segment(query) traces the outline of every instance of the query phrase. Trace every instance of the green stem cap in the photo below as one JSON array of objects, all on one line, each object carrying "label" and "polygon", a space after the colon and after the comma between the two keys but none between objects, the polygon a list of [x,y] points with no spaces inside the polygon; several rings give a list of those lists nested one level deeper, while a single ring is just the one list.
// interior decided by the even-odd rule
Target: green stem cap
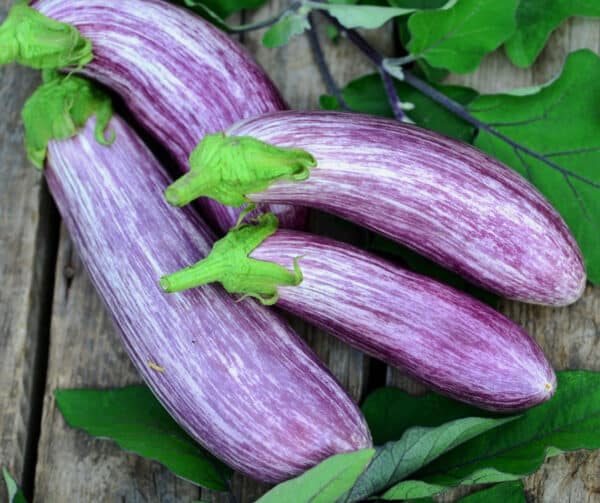
[{"label": "green stem cap", "polygon": [[56,69],[64,67],[73,67],[80,68],[93,59],[91,42],[80,34],[79,30],[73,26],[50,18],[44,15],[27,5],[28,1],[23,1],[16,4],[11,8],[5,21],[0,27],[0,64],[6,64],[14,62],[36,69]]},{"label": "green stem cap", "polygon": [[42,170],[46,158],[48,141],[53,140],[60,140],[74,136],[85,124],[92,115],[96,115],[95,138],[100,144],[109,145],[114,141],[114,131],[107,140],[105,132],[112,115],[112,105],[109,96],[94,86],[90,81],[74,76],[63,76],[55,72],[44,72],[44,82],[25,103],[22,113],[25,132],[25,143],[28,156],[35,166]]},{"label": "green stem cap", "polygon": [[269,305],[276,303],[279,296],[277,287],[282,285],[287,286],[297,286],[302,280],[302,273],[298,264],[299,257],[294,259],[294,273],[280,265],[272,262],[258,260],[247,257],[252,251],[277,230],[278,220],[271,212],[258,217],[256,225],[243,224],[232,230],[224,237],[215,243],[210,253],[206,258],[191,266],[161,278],[160,285],[166,293],[173,293],[213,282],[220,282],[229,293],[237,293],[256,298],[264,304]]},{"label": "green stem cap", "polygon": [[316,161],[310,153],[300,149],[277,147],[251,137],[227,137],[224,132],[205,136],[189,157],[190,171],[177,180],[166,189],[165,196],[169,203],[175,206],[184,206],[196,198],[203,196],[212,198],[226,205],[238,207],[249,201],[246,195],[263,191],[278,180],[292,180],[299,181],[309,179],[309,168],[316,166]]}]

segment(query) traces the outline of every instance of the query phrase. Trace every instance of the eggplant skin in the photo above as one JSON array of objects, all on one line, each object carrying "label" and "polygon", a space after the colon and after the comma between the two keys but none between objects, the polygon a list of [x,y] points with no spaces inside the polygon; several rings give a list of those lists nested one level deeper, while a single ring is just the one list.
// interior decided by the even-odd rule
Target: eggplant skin
[{"label": "eggplant skin", "polygon": [[283,308],[331,333],[350,345],[395,367],[399,368],[438,392],[483,409],[504,412],[513,412],[539,404],[552,396],[556,387],[556,378],[553,370],[538,344],[518,325],[495,310],[464,293],[424,276],[408,271],[374,255],[340,242],[306,233],[280,229],[258,246],[250,255],[254,259],[272,261],[292,270],[294,259],[298,257],[304,280],[297,286],[279,286],[277,306]]},{"label": "eggplant skin", "polygon": [[[184,174],[188,169],[188,157],[204,135],[222,130],[240,119],[287,108],[278,91],[266,74],[243,48],[224,33],[189,11],[160,0],[34,0],[30,6],[47,16],[74,26],[92,43],[93,59],[79,72],[102,83],[120,95],[140,125],[150,132],[172,156],[179,171]],[[199,202],[203,214],[214,228],[225,232],[236,223],[239,211],[206,199]],[[300,228],[305,225],[306,209],[275,205],[265,209],[277,213],[283,227]]]},{"label": "eggplant skin", "polygon": [[162,197],[169,180],[164,171],[135,133],[115,115],[108,126],[116,132],[116,140],[109,148],[96,143],[93,117],[79,134],[69,140],[50,141],[45,175],[70,235],[95,286],[112,317],[130,358],[155,395],[183,428],[204,447],[242,473],[259,480],[274,483],[293,477],[331,455],[372,446],[370,433],[357,406],[299,337],[274,313],[252,301],[236,302],[220,288],[210,286],[174,295],[164,294],[156,281],[165,270],[175,270],[208,253],[214,238],[195,211],[171,208]]},{"label": "eggplant skin", "polygon": [[471,146],[418,127],[387,119],[352,113],[283,111],[243,120],[227,131],[227,136],[250,136],[277,146],[304,149],[315,157],[317,164],[306,181],[277,181],[263,192],[247,195],[252,202],[270,202],[306,205],[336,214],[406,245],[477,284],[510,299],[537,304],[560,306],[572,303],[582,295],[586,282],[585,266],[577,243],[563,219],[533,185],[510,168]]}]

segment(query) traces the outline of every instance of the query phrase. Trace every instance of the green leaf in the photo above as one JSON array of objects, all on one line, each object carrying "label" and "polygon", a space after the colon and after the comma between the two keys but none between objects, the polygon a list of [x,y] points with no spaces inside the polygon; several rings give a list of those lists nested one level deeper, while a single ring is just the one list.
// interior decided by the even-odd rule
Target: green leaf
[{"label": "green leaf", "polygon": [[302,34],[305,30],[310,28],[310,24],[307,18],[307,14],[303,11],[301,12],[289,12],[278,22],[269,28],[263,37],[262,41],[264,46],[270,48],[275,48],[288,44],[291,38],[297,35]]},{"label": "green leaf", "polygon": [[412,37],[407,48],[414,57],[423,58],[434,67],[444,68],[457,73],[467,73],[476,69],[484,56],[499,47],[515,31],[515,13],[519,0],[459,0],[454,7],[446,10],[430,10],[413,14],[407,23]]},{"label": "green leaf", "polygon": [[8,503],[27,503],[22,491],[18,486],[16,482],[7,470],[4,467],[2,470],[7,490],[8,496]]},{"label": "green leaf", "polygon": [[[474,136],[474,128],[470,125],[410,86],[402,82],[395,82],[395,87],[402,102],[414,103],[414,109],[407,111],[407,116],[417,124],[421,126],[461,140],[471,142]],[[357,79],[349,83],[342,91],[342,95],[346,103],[353,111],[392,118],[393,116],[380,76],[376,74],[371,74]],[[436,85],[434,87],[461,104],[467,105],[478,96],[477,92],[467,87]],[[329,96],[320,98],[320,105],[326,109],[338,109],[339,105],[334,97]]]},{"label": "green leaf", "polygon": [[499,415],[479,409],[432,392],[426,394],[422,396],[413,396],[398,388],[392,387],[384,387],[376,390],[367,397],[361,408],[367,422],[372,435],[374,444],[378,445],[397,440],[405,430],[415,426],[434,427],[458,419],[471,416],[486,417],[503,417]]},{"label": "green leaf", "polygon": [[550,35],[563,21],[572,16],[600,16],[600,2],[587,0],[521,0],[516,13],[516,21],[517,25],[515,33],[505,43],[506,54],[514,64],[521,67],[528,67],[534,62],[546,43]]},{"label": "green leaf", "polygon": [[305,3],[315,9],[325,10],[334,17],[344,26],[349,29],[359,28],[372,29],[378,28],[395,17],[415,12],[415,8],[406,8],[362,5],[323,4],[309,1]]},{"label": "green leaf", "polygon": [[123,449],[160,462],[177,475],[196,484],[219,491],[228,490],[228,480],[232,473],[231,469],[215,458],[200,446],[182,430],[145,386],[130,386],[119,389],[109,390],[55,390],[55,396],[58,407],[71,427],[83,429],[91,435],[97,437],[107,437],[113,440]]},{"label": "green leaf", "polygon": [[460,499],[457,503],[526,503],[525,493],[522,481],[510,482],[502,483],[475,493]]},{"label": "green leaf", "polygon": [[420,469],[451,449],[492,429],[499,427],[516,419],[517,417],[493,418],[470,417],[448,422],[436,427],[413,427],[406,430],[398,441],[388,443],[377,449],[376,453],[368,467],[360,476],[343,500],[345,502],[358,502],[381,491]]},{"label": "green leaf", "polygon": [[418,10],[439,9],[444,8],[449,8],[447,0],[388,0],[388,3],[392,6],[406,8],[412,8]]},{"label": "green leaf", "polygon": [[203,15],[207,12],[206,8],[213,12],[223,20],[231,15],[244,9],[255,9],[266,3],[266,0],[168,0],[173,3],[185,6],[198,13]]},{"label": "green leaf", "polygon": [[[404,480],[384,493],[384,499],[402,499],[426,497],[439,493],[442,489],[455,486],[508,481],[515,480],[538,469],[546,457],[565,451],[580,449],[595,449],[600,447],[600,373],[587,371],[571,371],[557,373],[558,383],[556,394],[550,401],[523,412],[520,418],[471,440],[442,456],[415,474],[412,480]],[[395,417],[393,412],[409,410],[410,422],[429,424],[444,421],[461,413],[472,414],[472,410],[466,406],[456,405],[449,399],[429,394],[422,397],[413,397],[404,393],[377,398],[377,402],[381,414],[397,424],[399,437],[407,423]],[[391,426],[379,433],[375,430],[380,422],[373,423],[374,405],[372,401],[370,413],[365,403],[364,411],[375,438],[390,435]]]},{"label": "green leaf", "polygon": [[[484,131],[480,131],[475,142],[476,146],[503,161],[531,181],[548,199],[561,214],[573,232],[584,255],[589,280],[594,283],[600,282],[600,172],[600,121],[598,113],[600,109],[600,58],[591,51],[583,50],[570,54],[559,77],[531,94],[502,94],[482,96],[469,105],[469,111],[480,120],[493,125],[496,130],[538,154],[542,154],[555,164],[555,168],[524,153],[519,153],[505,142]],[[569,169],[571,174],[560,173],[559,169]]]},{"label": "green leaf", "polygon": [[332,456],[298,477],[278,485],[259,499],[257,503],[278,503],[282,502],[299,503],[327,503],[335,501],[350,489],[375,454],[374,449],[366,449],[358,451]]}]

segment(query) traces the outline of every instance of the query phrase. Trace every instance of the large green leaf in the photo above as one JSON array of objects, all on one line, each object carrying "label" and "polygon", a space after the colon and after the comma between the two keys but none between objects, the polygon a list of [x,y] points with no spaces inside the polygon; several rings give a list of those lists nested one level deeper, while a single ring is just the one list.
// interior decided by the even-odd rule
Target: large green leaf
[{"label": "large green leaf", "polygon": [[[413,480],[404,480],[384,493],[384,499],[402,499],[427,497],[459,484],[491,483],[515,480],[538,469],[547,455],[554,455],[562,451],[600,448],[600,373],[587,371],[558,372],[558,387],[555,395],[550,401],[522,413],[522,417],[491,432],[478,436],[444,455],[414,474]],[[430,394],[420,397],[414,397],[402,392],[389,393],[380,391],[368,400],[363,409],[375,438],[385,438],[391,436],[391,426],[386,425],[385,431],[378,431],[384,419],[372,420],[375,415],[388,418],[398,429],[395,436],[400,436],[408,424],[435,424],[463,414],[473,414],[471,407],[455,404],[449,399]],[[401,414],[406,414],[408,419],[396,417]]]},{"label": "large green leaf", "polygon": [[561,214],[573,232],[582,250],[586,263],[589,281],[600,283],[600,168],[600,62],[600,58],[591,51],[583,50],[569,54],[560,77],[543,87],[534,89],[532,93],[487,95],[479,97],[468,107],[471,113],[514,141],[545,157],[556,165],[553,167],[518,150],[486,131],[480,131],[475,142],[476,146],[503,161],[535,184]]},{"label": "large green leaf", "polygon": [[201,447],[179,427],[162,406],[145,386],[130,386],[125,388],[110,390],[56,390],[55,394],[58,407],[70,426],[83,429],[91,435],[97,437],[107,437],[114,440],[121,448],[160,462],[180,477],[207,488],[223,491],[228,490],[228,480],[232,473],[230,469]]},{"label": "large green leaf", "polygon": [[[336,0],[329,3],[323,3],[315,1],[305,0],[297,10],[288,12],[266,32],[263,38],[263,44],[267,47],[277,47],[288,44],[292,37],[300,34],[310,27],[307,17],[312,10],[320,10],[325,11],[338,20],[345,27],[351,29],[357,28],[372,29],[378,28],[387,22],[396,17],[412,13],[419,9],[412,7],[396,7],[388,5],[382,5],[378,2],[373,2],[377,5],[363,4],[353,0]],[[446,0],[445,9],[454,4],[456,0]],[[194,0],[185,0],[189,2]]]},{"label": "large green leaf", "polygon": [[406,430],[398,441],[388,443],[378,449],[371,462],[363,473],[359,476],[354,485],[341,500],[345,502],[358,502],[378,493],[430,463],[444,453],[463,443],[495,428],[499,427],[516,419],[512,417],[495,419],[491,418],[470,417],[448,422],[436,427],[413,427]]},{"label": "large green leaf", "polygon": [[18,486],[16,482],[7,470],[4,467],[2,470],[8,496],[8,503],[27,503],[27,502],[22,491]]},{"label": "large green leaf", "polygon": [[421,10],[433,9],[448,8],[448,0],[388,0],[389,4],[396,7],[411,8]]},{"label": "large green leaf", "polygon": [[516,13],[517,28],[514,34],[507,40],[505,45],[506,53],[513,63],[521,67],[531,66],[543,48],[550,35],[563,21],[572,16],[600,16],[600,2],[596,0],[521,0]]},{"label": "large green leaf", "polygon": [[257,8],[266,3],[266,0],[169,0],[173,3],[185,6],[205,16],[206,8],[213,12],[222,19],[224,19],[231,15],[244,9],[252,9]]},{"label": "large green leaf", "polygon": [[525,493],[522,481],[515,481],[513,482],[507,482],[499,484],[475,493],[460,499],[457,503],[526,503]]},{"label": "large green leaf", "polygon": [[325,10],[339,21],[345,27],[351,29],[358,28],[373,29],[378,28],[395,17],[408,14],[418,10],[414,8],[405,8],[401,7],[361,5],[323,4],[309,1],[305,3],[313,8]]},{"label": "large green leaf", "polygon": [[412,37],[407,48],[413,56],[426,59],[431,66],[443,68],[459,73],[467,73],[475,70],[484,56],[501,45],[515,31],[515,13],[519,0],[459,0],[454,7],[446,10],[431,10],[414,13],[407,22]]},{"label": "large green leaf", "polygon": [[417,470],[449,450],[464,442],[514,419],[510,418],[491,419],[487,418],[470,417],[457,420],[431,428],[416,427],[406,430],[399,440],[374,449],[365,449],[360,451],[332,456],[298,477],[275,487],[260,499],[260,503],[272,503],[284,501],[292,503],[308,503],[338,501],[347,503],[360,501],[365,498],[375,495],[391,485]]},{"label": "large green leaf", "polygon": [[262,40],[264,47],[273,48],[283,46],[289,43],[290,39],[295,36],[303,33],[305,30],[310,28],[310,24],[307,17],[307,14],[303,12],[289,12],[279,21],[268,29],[265,33]]},{"label": "large green leaf", "polygon": [[[414,109],[406,111],[407,116],[417,124],[421,126],[464,141],[472,141],[474,134],[474,128],[470,125],[410,86],[402,82],[395,82],[395,86],[401,101],[414,104]],[[371,74],[359,78],[349,83],[342,91],[343,100],[353,111],[386,117],[394,117],[379,74]],[[458,86],[436,86],[436,88],[454,100],[464,105],[468,105],[478,96],[477,92],[469,88]],[[321,100],[321,107],[328,109],[339,109],[339,105],[333,96],[323,96]]]},{"label": "large green leaf", "polygon": [[298,477],[278,485],[259,499],[257,503],[279,503],[283,502],[296,503],[327,503],[335,501],[350,489],[375,454],[374,449],[366,449],[358,451],[332,456]]},{"label": "large green leaf", "polygon": [[413,396],[398,388],[392,387],[384,387],[376,390],[367,397],[361,408],[367,422],[372,435],[374,444],[378,445],[397,440],[405,430],[415,426],[435,427],[447,422],[470,416],[487,417],[502,417],[502,416],[462,403],[432,392],[426,394],[422,396]]}]

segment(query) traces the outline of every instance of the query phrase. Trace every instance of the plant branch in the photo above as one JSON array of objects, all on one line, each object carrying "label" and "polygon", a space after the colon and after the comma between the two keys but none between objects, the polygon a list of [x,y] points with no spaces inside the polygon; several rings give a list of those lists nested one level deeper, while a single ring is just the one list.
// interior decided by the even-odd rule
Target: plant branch
[{"label": "plant branch", "polygon": [[230,25],[212,10],[202,4],[197,5],[197,2],[186,2],[186,4],[192,7],[203,11],[217,21],[217,24],[223,27],[230,33],[244,33],[270,27],[278,22],[288,14],[297,12],[303,4],[302,0],[296,0],[287,7],[278,13],[268,18],[252,23],[237,25]]},{"label": "plant branch", "polygon": [[307,33],[313,55],[326,86],[329,93],[335,97],[341,109],[346,111],[350,110],[344,99],[341,91],[334,79],[327,64],[317,33],[313,15],[311,12],[308,16],[310,27]]},{"label": "plant branch", "polygon": [[[511,146],[515,150],[527,155],[545,164],[566,176],[576,179],[595,188],[600,188],[600,184],[563,167],[552,161],[547,157],[532,150],[506,136],[495,128],[472,115],[468,110],[407,70],[403,70],[404,81],[431,99],[481,131],[485,131]],[[384,63],[384,59],[360,34],[353,30],[345,28],[338,20],[324,11],[322,14],[333,24],[369,59],[375,64],[380,72],[387,72]]]},{"label": "plant branch", "polygon": [[393,80],[392,76],[386,71],[381,66],[379,72],[381,76],[388,99],[394,115],[397,120],[402,121],[406,119],[405,115],[402,109],[402,104],[397,93]]}]

